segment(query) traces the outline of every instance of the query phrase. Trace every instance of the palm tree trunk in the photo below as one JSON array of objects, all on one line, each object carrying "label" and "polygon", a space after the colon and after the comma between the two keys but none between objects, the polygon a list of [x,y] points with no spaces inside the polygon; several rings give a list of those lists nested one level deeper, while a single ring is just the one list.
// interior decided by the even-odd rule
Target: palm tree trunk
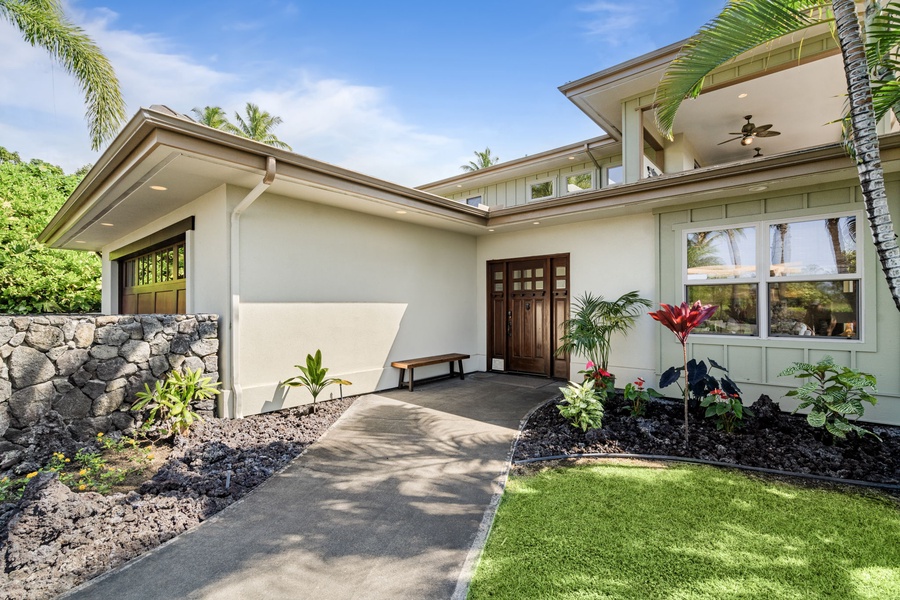
[{"label": "palm tree trunk", "polygon": [[878,257],[896,307],[900,311],[900,253],[890,214],[885,191],[883,169],[881,163],[867,62],[854,0],[832,0],[837,35],[841,48],[848,88],[853,137],[859,179],[868,218]]}]

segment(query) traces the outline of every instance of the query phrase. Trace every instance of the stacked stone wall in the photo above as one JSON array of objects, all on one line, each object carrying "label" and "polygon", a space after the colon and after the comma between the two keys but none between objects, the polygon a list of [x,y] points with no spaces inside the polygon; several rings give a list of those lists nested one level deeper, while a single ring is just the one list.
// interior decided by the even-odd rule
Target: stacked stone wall
[{"label": "stacked stone wall", "polygon": [[[135,427],[135,414],[129,410],[144,385],[164,378],[171,369],[202,369],[206,375],[218,381],[218,315],[151,315],[53,316],[0,316],[0,471],[26,472],[36,469],[55,451],[70,452],[79,445],[96,437],[98,432],[127,431]],[[194,407],[202,414],[213,416],[214,399]]]}]

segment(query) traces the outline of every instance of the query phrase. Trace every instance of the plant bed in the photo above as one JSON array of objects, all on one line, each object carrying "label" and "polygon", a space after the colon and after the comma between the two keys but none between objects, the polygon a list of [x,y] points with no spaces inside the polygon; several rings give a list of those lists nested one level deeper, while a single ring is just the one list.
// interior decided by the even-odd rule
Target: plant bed
[{"label": "plant bed", "polygon": [[751,407],[756,415],[733,433],[718,432],[713,421],[695,413],[690,418],[690,445],[685,447],[683,429],[683,406],[679,401],[655,400],[649,401],[646,416],[638,418],[631,417],[621,394],[614,394],[606,402],[602,428],[583,432],[570,426],[557,409],[558,399],[545,404],[532,414],[522,432],[515,451],[514,460],[542,457],[596,453],[627,453],[683,457],[853,480],[894,484],[900,483],[900,427],[867,425],[882,441],[870,435],[849,434],[846,440],[833,439],[824,429],[813,429],[807,424],[805,416],[783,413],[768,397],[763,396]]},{"label": "plant bed", "polygon": [[42,473],[33,477],[20,501],[0,503],[0,556],[4,570],[0,576],[0,598],[52,598],[155,547],[198,524],[234,502],[280,470],[320,437],[352,403],[352,398],[317,403],[316,413],[308,413],[307,406],[234,420],[211,419],[195,424],[187,436],[175,436],[170,448],[155,449],[153,454],[171,453],[152,475],[129,492],[115,492],[105,496],[94,492],[77,493],[59,481],[56,473]]}]

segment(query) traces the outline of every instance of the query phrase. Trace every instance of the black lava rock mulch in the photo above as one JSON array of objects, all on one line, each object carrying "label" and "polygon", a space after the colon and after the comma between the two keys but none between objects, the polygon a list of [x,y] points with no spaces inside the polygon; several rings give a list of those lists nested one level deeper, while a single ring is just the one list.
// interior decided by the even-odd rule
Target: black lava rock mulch
[{"label": "black lava rock mulch", "polygon": [[296,458],[325,432],[352,403],[352,399],[319,402],[317,412],[308,415],[306,406],[237,420],[211,419],[195,425],[188,437],[177,437],[174,449],[165,465],[136,491],[105,496],[93,492],[75,493],[58,481],[55,474],[40,474],[29,483],[20,502],[0,504],[0,598],[19,599],[52,598],[137,556],[190,529],[237,500]]},{"label": "black lava rock mulch", "polygon": [[619,394],[607,401],[601,429],[586,432],[573,428],[560,415],[556,406],[561,399],[550,402],[535,411],[525,426],[516,449],[514,460],[561,455],[593,453],[629,453],[685,457],[846,479],[895,484],[900,483],[900,427],[860,424],[880,436],[881,442],[871,435],[857,436],[851,433],[846,440],[835,440],[823,429],[810,428],[803,415],[793,415],[781,411],[766,395],[751,406],[757,416],[747,421],[744,427],[731,434],[716,430],[714,422],[695,412],[690,415],[690,445],[685,447],[683,429],[683,406],[681,402],[661,400],[651,402],[644,418],[630,417],[623,397]]}]

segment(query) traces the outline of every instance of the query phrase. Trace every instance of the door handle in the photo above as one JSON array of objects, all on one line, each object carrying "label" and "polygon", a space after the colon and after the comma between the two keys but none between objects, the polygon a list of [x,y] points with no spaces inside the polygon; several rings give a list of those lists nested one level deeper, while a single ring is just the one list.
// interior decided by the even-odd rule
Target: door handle
[{"label": "door handle", "polygon": [[512,310],[508,311],[507,328],[507,337],[511,338],[512,336]]}]

